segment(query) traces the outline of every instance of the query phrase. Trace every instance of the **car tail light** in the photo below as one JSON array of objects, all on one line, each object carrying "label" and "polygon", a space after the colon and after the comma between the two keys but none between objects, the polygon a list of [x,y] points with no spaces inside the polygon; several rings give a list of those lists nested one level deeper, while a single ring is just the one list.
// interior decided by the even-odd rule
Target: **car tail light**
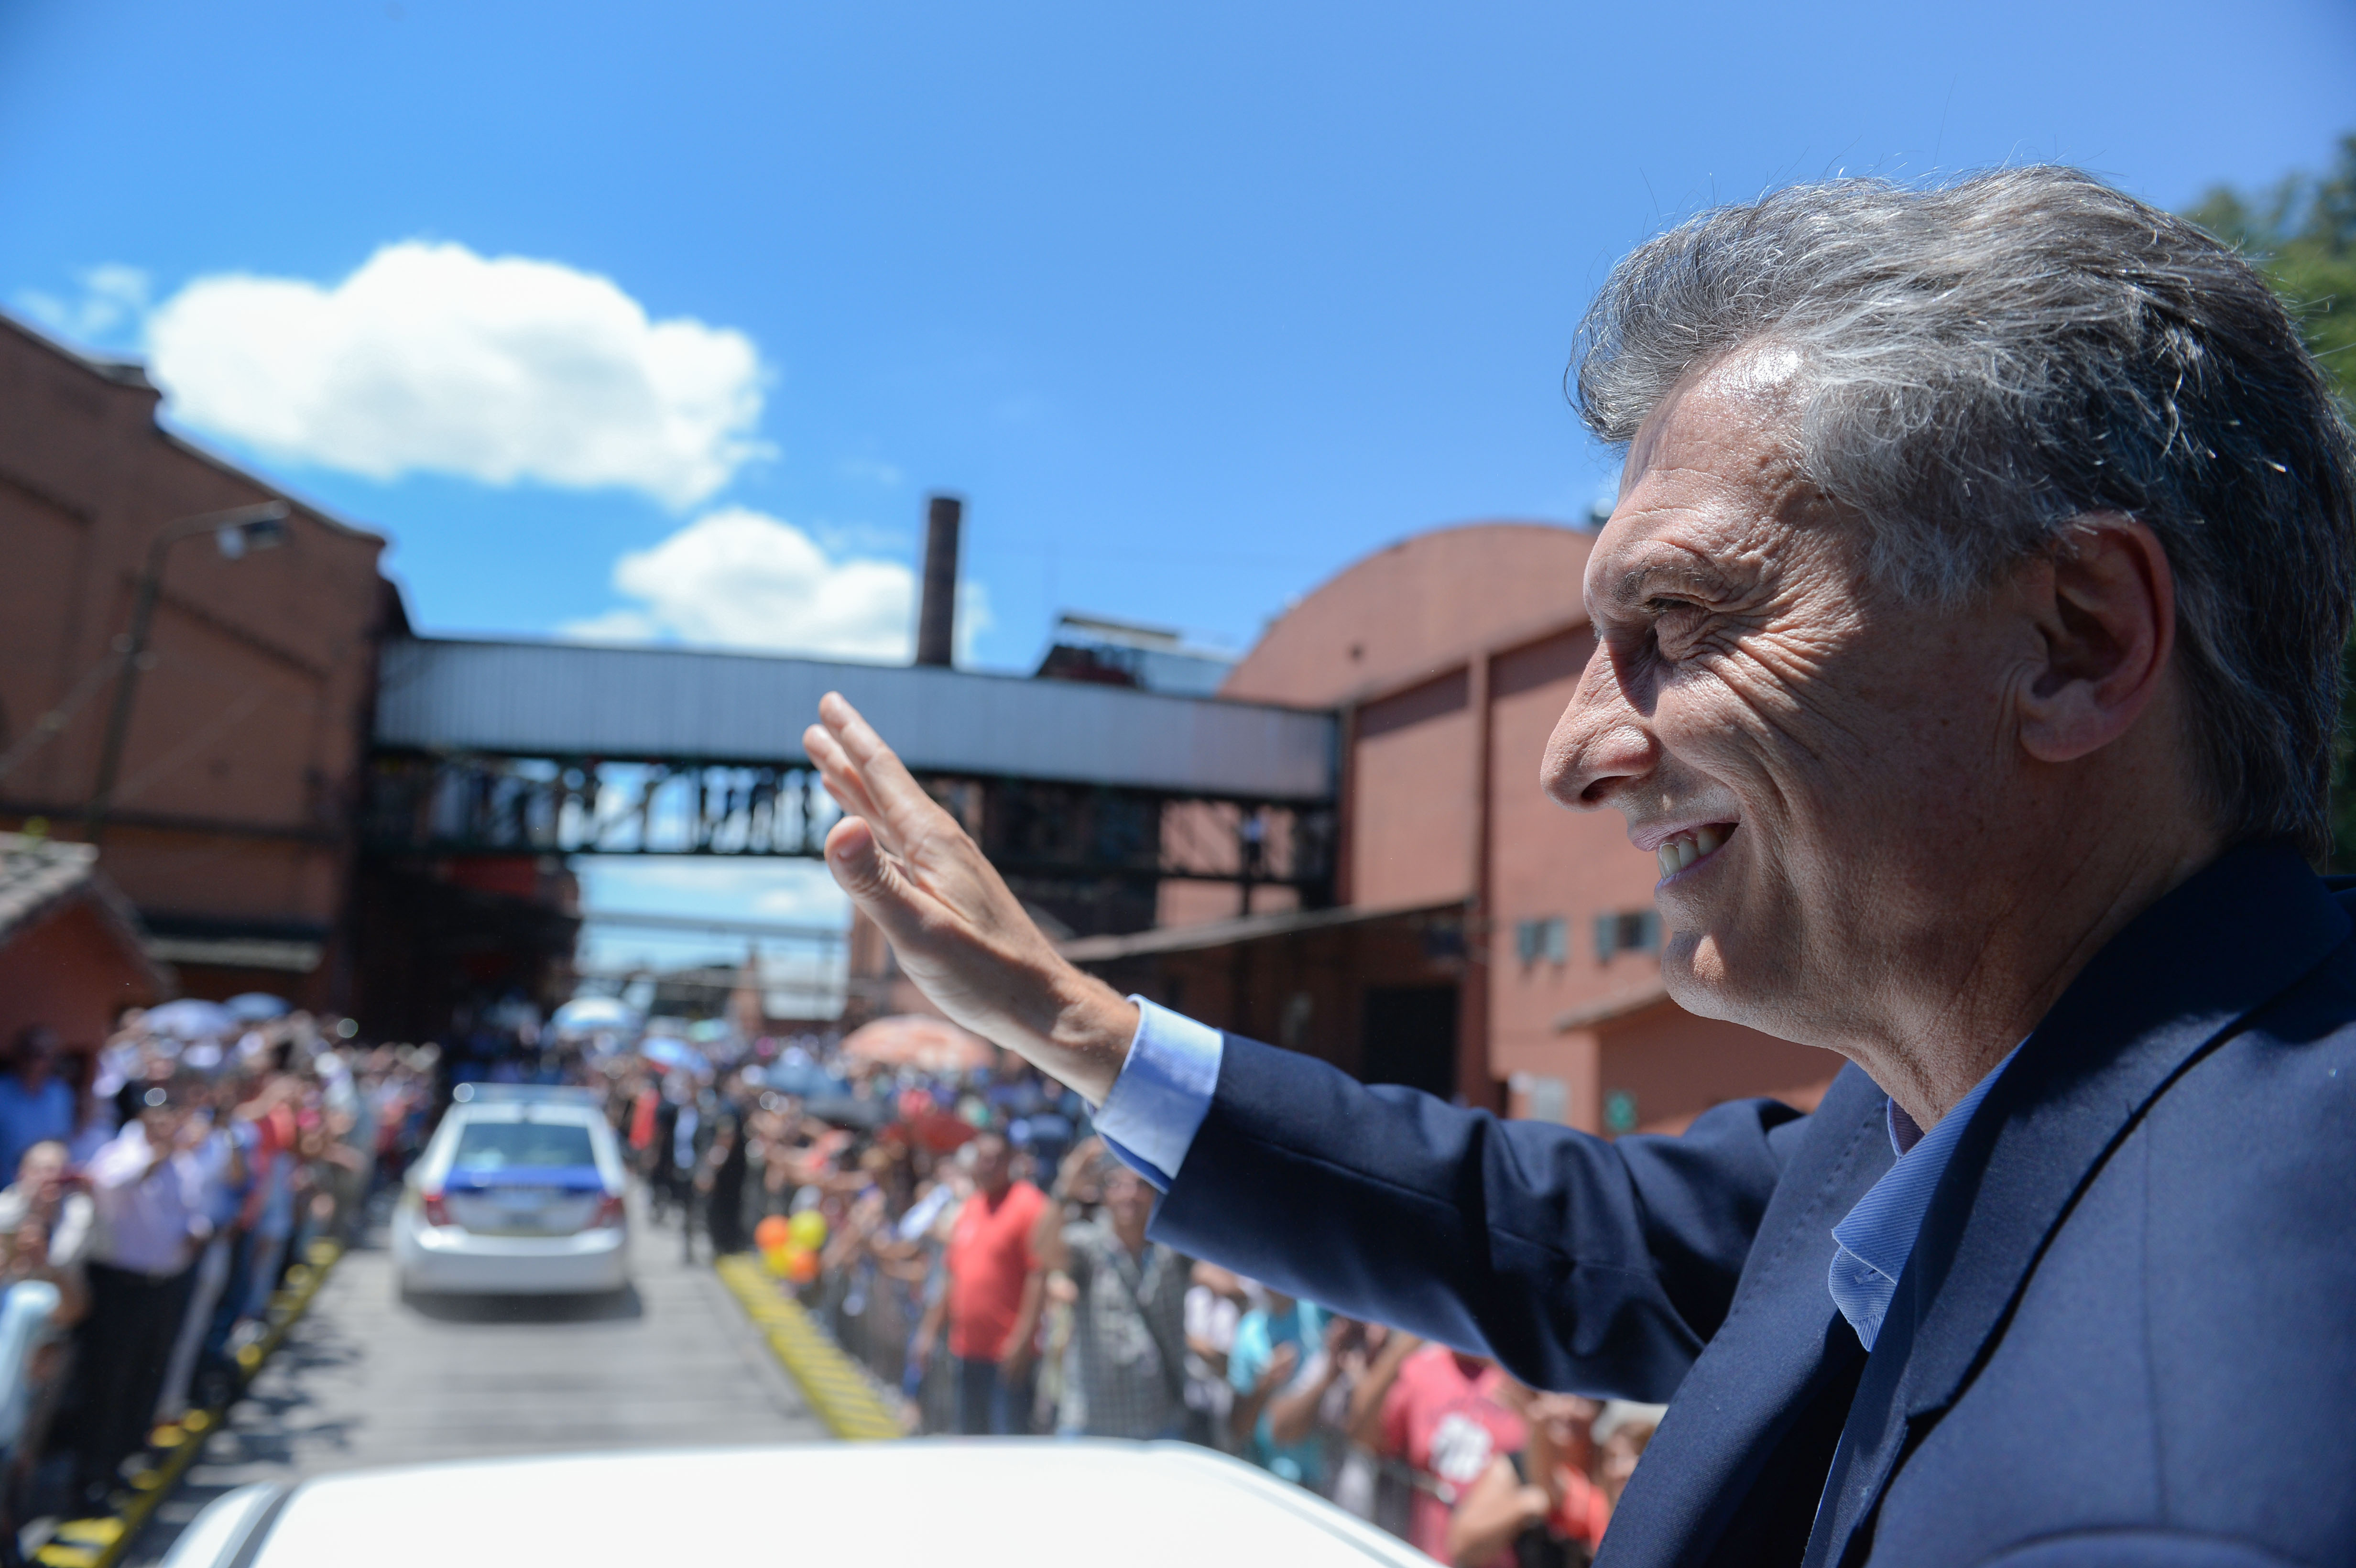
[{"label": "car tail light", "polygon": [[609,1194],[601,1197],[590,1228],[621,1228],[625,1223],[625,1202],[620,1196]]},{"label": "car tail light", "polygon": [[444,1195],[439,1191],[425,1193],[423,1199],[423,1211],[428,1224],[437,1227],[447,1227],[455,1223],[449,1213]]}]

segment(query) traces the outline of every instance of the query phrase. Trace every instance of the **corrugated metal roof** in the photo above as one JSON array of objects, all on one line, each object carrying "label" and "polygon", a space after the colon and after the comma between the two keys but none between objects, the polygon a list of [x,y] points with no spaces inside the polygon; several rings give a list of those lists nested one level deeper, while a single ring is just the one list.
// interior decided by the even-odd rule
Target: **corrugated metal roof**
[{"label": "corrugated metal roof", "polygon": [[1333,797],[1338,722],[1331,713],[1151,693],[1111,686],[983,675],[932,667],[876,666],[749,655],[553,644],[393,638],[384,646],[374,737],[380,747],[530,756],[779,764],[804,762],[800,737],[826,691],[841,691],[917,772],[1091,784],[1204,796],[1280,802],[1323,801]]}]

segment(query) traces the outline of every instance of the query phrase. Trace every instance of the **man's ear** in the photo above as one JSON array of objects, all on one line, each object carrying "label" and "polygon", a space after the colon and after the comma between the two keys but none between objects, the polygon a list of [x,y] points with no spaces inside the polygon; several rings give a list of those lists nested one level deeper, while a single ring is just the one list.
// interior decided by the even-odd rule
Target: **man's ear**
[{"label": "man's ear", "polygon": [[2127,731],[2157,693],[2172,653],[2175,624],[2173,574],[2162,546],[2147,526],[2120,513],[2098,513],[2078,518],[2069,543],[2024,577],[2031,615],[2042,645],[2042,662],[2018,693],[2021,743],[2039,761],[2062,763],[2087,756]]}]

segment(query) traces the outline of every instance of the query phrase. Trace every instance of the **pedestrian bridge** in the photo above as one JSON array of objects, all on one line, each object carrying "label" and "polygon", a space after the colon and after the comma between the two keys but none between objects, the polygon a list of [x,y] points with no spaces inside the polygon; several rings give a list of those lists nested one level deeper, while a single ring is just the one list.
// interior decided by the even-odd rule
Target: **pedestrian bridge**
[{"label": "pedestrian bridge", "polygon": [[381,649],[367,836],[374,849],[443,854],[585,853],[811,856],[832,819],[800,741],[824,693],[838,690],[857,706],[1010,874],[1263,881],[1296,885],[1312,898],[1328,879],[1339,738],[1335,714],[1076,682],[743,654],[541,643],[395,638]]},{"label": "pedestrian bridge", "polygon": [[611,648],[562,644],[397,639],[382,650],[375,737],[379,748],[505,756],[807,765],[800,739],[827,691],[841,691],[920,773],[1041,780],[1221,799],[1314,803],[1333,798],[1337,723],[1333,713],[1159,694],[1108,685],[979,674],[931,667],[899,667],[670,649]]}]

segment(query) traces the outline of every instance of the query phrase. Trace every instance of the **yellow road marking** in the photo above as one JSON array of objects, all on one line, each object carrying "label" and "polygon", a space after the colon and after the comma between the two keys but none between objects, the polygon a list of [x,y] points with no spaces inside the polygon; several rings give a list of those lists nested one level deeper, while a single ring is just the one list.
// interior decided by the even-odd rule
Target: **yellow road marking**
[{"label": "yellow road marking", "polygon": [[866,1371],[851,1360],[795,1301],[783,1295],[752,1258],[741,1255],[720,1258],[715,1264],[716,1273],[763,1334],[776,1357],[798,1385],[810,1406],[837,1438],[849,1441],[891,1440],[905,1436],[901,1424]]},{"label": "yellow road marking", "polygon": [[337,1243],[323,1240],[312,1243],[308,1262],[288,1270],[287,1284],[270,1302],[266,1333],[237,1354],[243,1379],[226,1404],[215,1411],[191,1413],[180,1422],[181,1438],[149,1452],[150,1467],[134,1475],[128,1488],[116,1494],[114,1514],[66,1521],[32,1559],[43,1568],[112,1568],[138,1531],[194,1463],[204,1445],[201,1437],[220,1424],[229,1408],[307,1309],[342,1251]]}]

